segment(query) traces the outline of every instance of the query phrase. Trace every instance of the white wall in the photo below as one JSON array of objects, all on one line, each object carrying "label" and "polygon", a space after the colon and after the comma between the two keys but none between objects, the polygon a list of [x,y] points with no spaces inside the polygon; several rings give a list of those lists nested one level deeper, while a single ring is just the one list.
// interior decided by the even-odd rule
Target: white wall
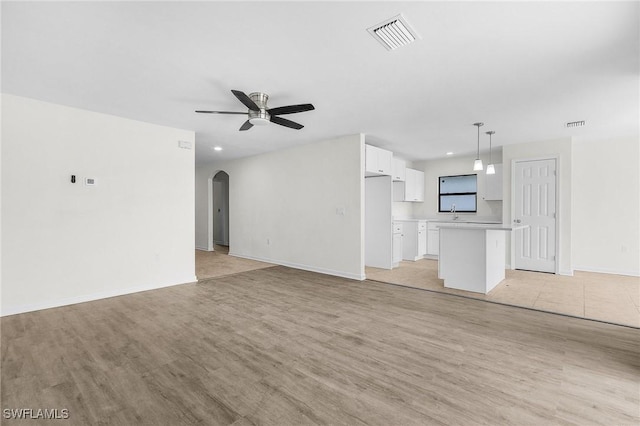
[{"label": "white wall", "polygon": [[[198,166],[196,174],[196,245],[200,248],[208,247],[209,219],[209,180],[219,169],[229,173],[230,233],[230,254],[318,272],[358,279],[364,279],[364,135],[353,135],[287,149],[232,161]],[[336,213],[344,208],[344,216]]]},{"label": "white wall", "polygon": [[572,146],[573,160],[572,170],[573,180],[572,213],[573,269],[632,275],[640,275],[640,142],[637,136],[610,140],[574,141]]},{"label": "white wall", "polygon": [[408,219],[414,217],[413,212],[413,204],[418,204],[420,203],[406,202],[392,202],[392,215],[394,219]]},{"label": "white wall", "polygon": [[[451,219],[452,213],[438,213],[438,181],[440,176],[471,174],[477,173],[477,189],[478,193],[477,202],[477,213],[459,213],[459,216],[471,219],[485,219],[500,220],[502,216],[502,201],[486,201],[482,199],[485,193],[485,171],[473,172],[473,165],[475,156],[465,156],[417,162],[414,163],[415,169],[425,172],[425,201],[422,203],[413,203],[413,216],[419,218],[436,218]],[[500,152],[494,152],[493,158],[494,164],[500,164]],[[487,163],[487,159],[483,159],[486,168]]]},{"label": "white wall", "polygon": [[[2,95],[2,314],[6,315],[195,281],[194,252],[194,150],[178,149],[178,140],[194,142],[194,133],[9,95]],[[85,177],[96,178],[96,186],[84,186]],[[78,178],[74,185],[69,181],[72,173]]]},{"label": "white wall", "polygon": [[[571,201],[572,191],[572,143],[570,138],[518,144],[503,146],[503,223],[512,223],[512,190],[511,185],[512,165],[515,160],[550,158],[557,158],[557,184],[558,190],[557,194],[558,202],[557,206],[558,224],[557,230],[558,246],[558,273],[565,275],[573,275],[572,260],[572,205]],[[511,253],[511,242],[507,240],[507,253]],[[507,259],[507,264],[512,264],[512,259]]]}]

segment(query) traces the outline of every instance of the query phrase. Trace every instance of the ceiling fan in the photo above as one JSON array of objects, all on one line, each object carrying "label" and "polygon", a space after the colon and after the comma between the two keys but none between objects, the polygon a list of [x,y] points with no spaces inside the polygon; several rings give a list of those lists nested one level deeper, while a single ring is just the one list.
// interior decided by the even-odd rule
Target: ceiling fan
[{"label": "ceiling fan", "polygon": [[260,92],[252,93],[248,95],[241,91],[235,90],[230,91],[248,108],[248,112],[216,111],[208,111],[196,110],[195,113],[224,114],[244,114],[248,115],[248,120],[243,123],[239,130],[244,131],[248,130],[255,125],[265,125],[271,122],[280,125],[298,130],[303,128],[303,125],[278,116],[281,115],[290,114],[313,110],[316,108],[311,104],[302,104],[285,106],[273,108],[267,108],[268,95]]}]

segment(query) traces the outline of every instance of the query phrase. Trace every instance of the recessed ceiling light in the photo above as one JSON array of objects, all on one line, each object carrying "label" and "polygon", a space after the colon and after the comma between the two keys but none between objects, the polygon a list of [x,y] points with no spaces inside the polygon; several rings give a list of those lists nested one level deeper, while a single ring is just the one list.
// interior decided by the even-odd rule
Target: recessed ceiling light
[{"label": "recessed ceiling light", "polygon": [[446,155],[449,156],[455,154],[452,152],[447,152]]},{"label": "recessed ceiling light", "polygon": [[213,147],[213,150],[217,151],[221,151],[222,149],[222,148],[218,146],[214,146],[216,147]]}]

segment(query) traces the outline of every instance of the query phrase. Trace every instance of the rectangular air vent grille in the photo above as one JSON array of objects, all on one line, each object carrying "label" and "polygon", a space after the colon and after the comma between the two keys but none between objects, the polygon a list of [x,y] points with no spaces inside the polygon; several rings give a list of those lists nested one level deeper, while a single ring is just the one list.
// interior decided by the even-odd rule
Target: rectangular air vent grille
[{"label": "rectangular air vent grille", "polygon": [[585,125],[585,121],[576,121],[572,122],[567,122],[566,125],[567,128],[580,127],[584,126]]},{"label": "rectangular air vent grille", "polygon": [[368,29],[366,30],[375,38],[388,50],[393,50],[411,43],[419,38],[417,34],[402,15],[398,15]]}]

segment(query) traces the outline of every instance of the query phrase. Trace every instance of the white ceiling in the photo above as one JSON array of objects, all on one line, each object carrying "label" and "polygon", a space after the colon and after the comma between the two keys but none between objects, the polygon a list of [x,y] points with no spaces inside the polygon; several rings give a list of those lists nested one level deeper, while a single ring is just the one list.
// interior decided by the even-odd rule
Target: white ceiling
[{"label": "white ceiling", "polygon": [[[448,150],[460,155],[476,152],[476,120],[487,123],[482,131],[495,130],[494,146],[563,137],[592,138],[638,135],[640,55],[639,27],[639,2],[297,2],[2,2],[2,92],[195,131],[197,162],[235,158],[362,131],[373,142],[411,160],[443,157]],[[231,94],[230,89],[270,94],[269,107],[300,103],[314,103],[316,111],[284,116],[306,126],[298,131],[274,125],[238,132],[245,116],[194,114],[195,109],[245,111],[241,103]],[[385,50],[365,29],[401,12],[422,38],[416,42],[392,52]],[[565,121],[586,120],[585,128],[566,129]],[[489,139],[483,132],[480,144],[486,151]],[[211,150],[216,145],[223,147],[221,153]]]}]

